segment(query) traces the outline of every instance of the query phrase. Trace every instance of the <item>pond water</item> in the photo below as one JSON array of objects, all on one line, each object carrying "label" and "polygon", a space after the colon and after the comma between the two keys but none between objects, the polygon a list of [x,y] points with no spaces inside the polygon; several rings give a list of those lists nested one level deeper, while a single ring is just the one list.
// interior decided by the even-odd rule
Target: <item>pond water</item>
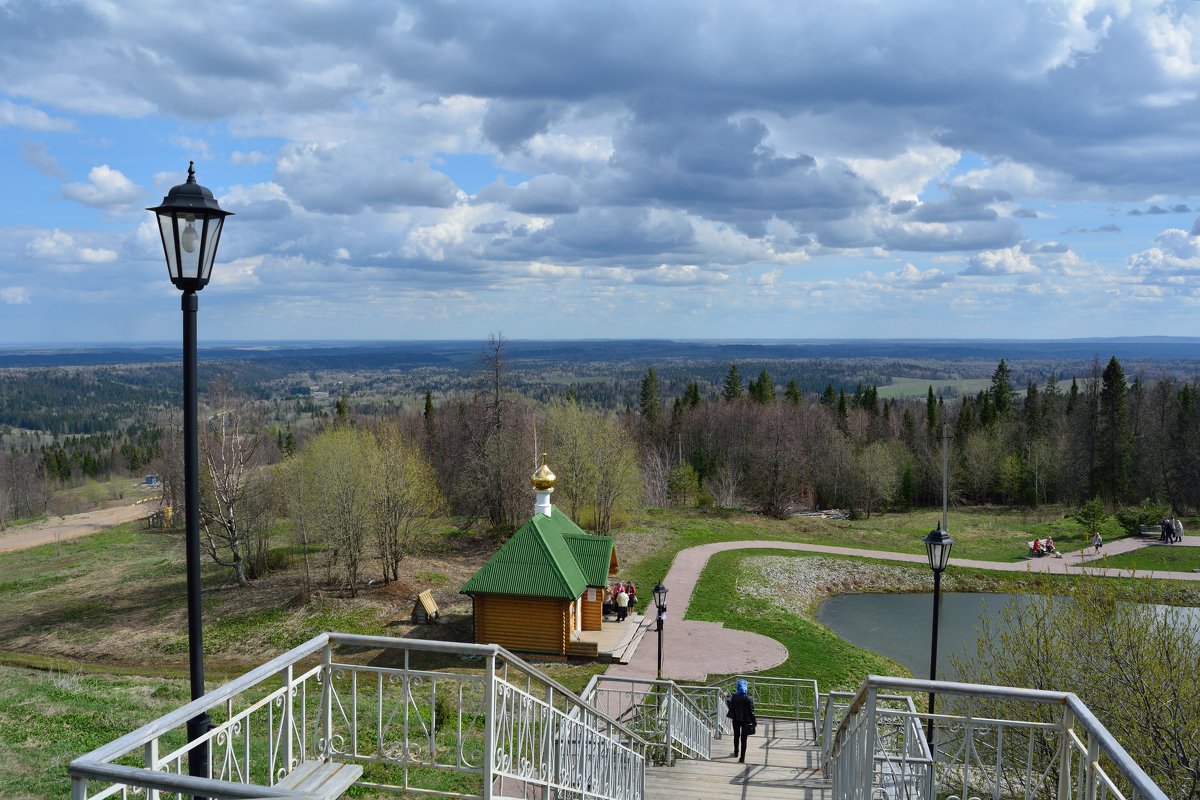
[{"label": "pond water", "polygon": [[[882,654],[906,666],[915,677],[928,678],[929,672],[930,638],[932,622],[932,593],[919,594],[850,594],[834,596],[821,603],[816,612],[817,620],[854,645]],[[938,678],[955,681],[959,677],[951,663],[950,654],[973,654],[982,614],[994,624],[1000,623],[1003,609],[1010,601],[1027,602],[1027,596],[1001,593],[944,593],[939,623]],[[1181,609],[1200,625],[1200,608]]]}]

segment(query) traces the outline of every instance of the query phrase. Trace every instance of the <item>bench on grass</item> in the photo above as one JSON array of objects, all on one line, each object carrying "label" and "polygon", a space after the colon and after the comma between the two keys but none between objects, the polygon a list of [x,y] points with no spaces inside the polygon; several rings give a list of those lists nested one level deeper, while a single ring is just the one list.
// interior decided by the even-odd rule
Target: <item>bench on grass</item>
[{"label": "bench on grass", "polygon": [[1162,532],[1161,526],[1157,524],[1150,525],[1139,525],[1138,536],[1161,536]]},{"label": "bench on grass", "polygon": [[295,789],[322,800],[337,800],[362,776],[363,770],[361,765],[307,759],[276,784],[276,788]]},{"label": "bench on grass", "polygon": [[[1057,550],[1051,539],[1036,539],[1027,541],[1028,552],[1032,555],[1040,556],[1049,555],[1057,555]],[[1039,544],[1039,548],[1035,550],[1035,544]]]}]

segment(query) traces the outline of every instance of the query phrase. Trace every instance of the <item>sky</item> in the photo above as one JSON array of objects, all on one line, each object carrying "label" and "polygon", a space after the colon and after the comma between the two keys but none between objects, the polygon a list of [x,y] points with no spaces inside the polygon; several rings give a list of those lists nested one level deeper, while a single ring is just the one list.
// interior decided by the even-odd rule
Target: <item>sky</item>
[{"label": "sky", "polygon": [[839,0],[835,3],[522,0],[165,3],[136,0],[0,0],[0,343],[172,341],[180,336],[180,310],[148,206],[157,205],[195,160],[197,177],[229,212],[212,281],[200,294],[200,340],[376,339],[593,338],[1055,338],[1200,334],[1200,1]]}]

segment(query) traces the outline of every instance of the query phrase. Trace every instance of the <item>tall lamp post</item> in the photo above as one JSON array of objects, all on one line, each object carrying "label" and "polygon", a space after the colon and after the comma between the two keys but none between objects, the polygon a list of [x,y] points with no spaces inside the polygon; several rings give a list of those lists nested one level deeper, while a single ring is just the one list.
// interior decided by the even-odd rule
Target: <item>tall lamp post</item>
[{"label": "tall lamp post", "polygon": [[[936,681],[938,631],[939,621],[941,575],[947,565],[954,540],[940,526],[924,537],[930,567],[934,574],[934,599],[932,623],[932,635],[930,663],[930,681]],[[927,739],[932,750],[933,744],[935,694],[930,690],[928,703],[930,716],[928,720]]]},{"label": "tall lamp post", "polygon": [[[187,181],[171,189],[159,206],[147,209],[156,214],[171,282],[183,292],[181,304],[183,315],[183,400],[185,511],[185,525],[190,689],[193,701],[205,695],[201,614],[201,561],[199,531],[199,480],[197,422],[197,294],[209,281],[225,217],[231,213],[220,209],[210,190],[196,183],[193,162],[189,162]],[[189,775],[197,777],[209,777],[209,746],[205,741],[189,751]],[[208,733],[211,720],[205,712],[187,721],[188,740],[193,741]]]},{"label": "tall lamp post", "polygon": [[657,611],[656,626],[658,637],[657,668],[657,677],[660,681],[663,677],[663,629],[666,613],[666,597],[668,590],[660,581],[652,591],[654,601]]}]

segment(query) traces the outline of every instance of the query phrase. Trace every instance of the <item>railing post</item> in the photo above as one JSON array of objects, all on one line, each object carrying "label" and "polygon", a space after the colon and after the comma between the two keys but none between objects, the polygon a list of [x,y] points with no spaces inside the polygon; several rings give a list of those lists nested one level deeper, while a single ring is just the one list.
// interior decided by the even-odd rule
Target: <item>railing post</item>
[{"label": "railing post", "polygon": [[321,701],[321,728],[322,738],[321,757],[327,761],[332,759],[332,726],[333,692],[332,651],[331,645],[326,643],[322,651],[322,673],[324,677]]},{"label": "railing post", "polygon": [[[293,751],[292,728],[293,724],[293,665],[289,664],[283,672],[283,683],[285,690],[284,702],[282,708],[282,739],[280,751],[282,755],[283,769],[290,773],[293,767],[294,756]],[[271,774],[270,781],[275,781],[275,776]]]},{"label": "railing post", "polygon": [[1057,796],[1058,800],[1071,800],[1071,749],[1069,732],[1072,728],[1074,723],[1074,715],[1069,706],[1064,705],[1059,745],[1059,761],[1060,767]]},{"label": "railing post", "polygon": [[[157,770],[157,764],[159,755],[158,738],[153,738],[144,745],[144,764],[146,769],[153,771]],[[160,794],[157,789],[147,789],[147,800],[159,800]]]},{"label": "railing post", "polygon": [[1084,777],[1086,781],[1085,789],[1084,800],[1096,800],[1097,796],[1098,782],[1098,778],[1096,773],[1099,756],[1099,744],[1096,738],[1089,733],[1088,740],[1087,763]]},{"label": "railing post", "polygon": [[674,694],[674,684],[670,683],[667,687],[666,708],[666,732],[667,766],[673,766],[675,761],[673,743],[674,732],[672,723]]},{"label": "railing post", "polygon": [[867,706],[865,741],[864,749],[859,767],[860,773],[860,779],[858,787],[858,797],[864,800],[871,797],[874,774],[874,759],[876,751],[877,724],[876,713],[877,696],[878,690],[872,685],[868,690],[865,702]]},{"label": "railing post", "polygon": [[495,746],[495,667],[496,657],[493,653],[486,656],[485,660],[484,703],[485,718],[484,731],[484,770],[481,800],[492,800],[493,795]]}]

